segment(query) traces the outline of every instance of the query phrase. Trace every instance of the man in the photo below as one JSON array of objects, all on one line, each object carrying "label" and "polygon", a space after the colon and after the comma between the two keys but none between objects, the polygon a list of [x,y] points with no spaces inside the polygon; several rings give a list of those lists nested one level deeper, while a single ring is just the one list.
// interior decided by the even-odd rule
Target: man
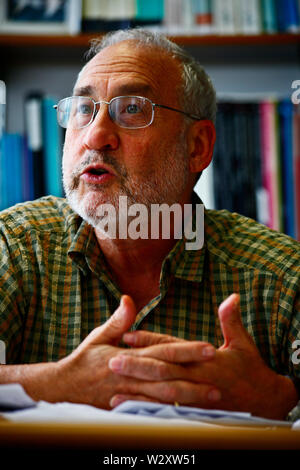
[{"label": "man", "polygon": [[[3,212],[1,220],[1,305],[0,338],[6,344],[7,364],[0,367],[0,383],[19,382],[34,399],[86,403],[105,408],[113,407],[127,399],[147,400],[210,408],[249,411],[256,415],[283,420],[299,400],[295,383],[300,374],[299,366],[291,360],[294,342],[299,334],[299,252],[297,243],[285,236],[271,231],[246,218],[223,211],[205,211],[205,245],[197,250],[186,250],[184,239],[177,241],[176,236],[142,238],[121,236],[122,224],[132,221],[130,210],[136,203],[150,210],[154,204],[179,204],[181,208],[192,203],[194,208],[200,201],[191,195],[196,180],[211,160],[215,138],[214,124],[215,96],[211,82],[202,68],[179,48],[162,37],[138,30],[115,32],[93,45],[94,55],[79,74],[71,99],[58,103],[58,121],[67,128],[63,159],[63,175],[67,201],[51,197],[18,206]],[[104,231],[102,207],[114,207],[119,220],[114,237]],[[128,220],[120,208],[120,197],[125,197],[128,204]]]}]

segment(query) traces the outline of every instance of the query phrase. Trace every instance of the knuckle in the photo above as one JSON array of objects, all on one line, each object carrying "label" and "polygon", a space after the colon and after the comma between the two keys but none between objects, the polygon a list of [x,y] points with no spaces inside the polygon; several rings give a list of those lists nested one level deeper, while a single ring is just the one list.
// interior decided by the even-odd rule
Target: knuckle
[{"label": "knuckle", "polygon": [[159,397],[162,401],[167,403],[170,402],[172,403],[177,400],[178,394],[178,387],[173,383],[168,382],[170,383],[163,383],[159,391],[160,397]]},{"label": "knuckle", "polygon": [[172,362],[174,359],[174,349],[171,344],[166,344],[166,345],[164,349],[165,360],[169,362]]},{"label": "knuckle", "polygon": [[159,363],[156,368],[156,375],[158,380],[162,380],[167,378],[170,377],[169,367],[164,363]]}]

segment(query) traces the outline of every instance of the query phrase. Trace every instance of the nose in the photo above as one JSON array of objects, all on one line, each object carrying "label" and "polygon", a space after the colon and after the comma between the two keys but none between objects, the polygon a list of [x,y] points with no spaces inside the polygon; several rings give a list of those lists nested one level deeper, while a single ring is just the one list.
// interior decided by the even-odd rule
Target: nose
[{"label": "nose", "polygon": [[106,103],[101,103],[91,124],[82,130],[84,134],[83,142],[85,147],[91,150],[116,150],[119,146],[119,137],[117,133],[117,128],[116,124],[112,122],[108,112],[108,107]]}]

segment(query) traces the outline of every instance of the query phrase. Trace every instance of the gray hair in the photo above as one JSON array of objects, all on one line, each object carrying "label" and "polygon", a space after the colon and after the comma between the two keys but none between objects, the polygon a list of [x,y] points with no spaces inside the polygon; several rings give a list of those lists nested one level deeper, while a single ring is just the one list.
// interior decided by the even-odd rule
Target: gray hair
[{"label": "gray hair", "polygon": [[111,32],[100,38],[93,39],[89,50],[86,55],[86,59],[90,59],[105,48],[127,40],[134,40],[137,45],[160,48],[170,54],[173,58],[178,60],[182,68],[182,93],[179,97],[179,101],[185,112],[199,116],[204,119],[208,119],[215,122],[216,114],[216,93],[211,80],[201,65],[189,54],[183,49],[160,33],[138,28],[134,29],[120,30]]}]

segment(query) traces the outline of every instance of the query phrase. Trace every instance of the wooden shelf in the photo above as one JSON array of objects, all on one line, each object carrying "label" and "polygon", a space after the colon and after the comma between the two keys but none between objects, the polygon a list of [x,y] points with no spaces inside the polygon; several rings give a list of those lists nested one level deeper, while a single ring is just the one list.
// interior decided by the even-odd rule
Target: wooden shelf
[{"label": "wooden shelf", "polygon": [[[182,45],[199,46],[238,45],[267,45],[300,44],[300,34],[264,34],[262,35],[225,35],[189,36],[185,35],[179,36],[170,36],[175,42]],[[4,46],[19,47],[43,47],[48,46],[53,47],[57,46],[68,47],[87,47],[91,39],[102,35],[94,32],[93,34],[82,34],[74,36],[58,35],[47,35],[43,36],[37,35],[24,35],[0,34],[0,47]]]}]

